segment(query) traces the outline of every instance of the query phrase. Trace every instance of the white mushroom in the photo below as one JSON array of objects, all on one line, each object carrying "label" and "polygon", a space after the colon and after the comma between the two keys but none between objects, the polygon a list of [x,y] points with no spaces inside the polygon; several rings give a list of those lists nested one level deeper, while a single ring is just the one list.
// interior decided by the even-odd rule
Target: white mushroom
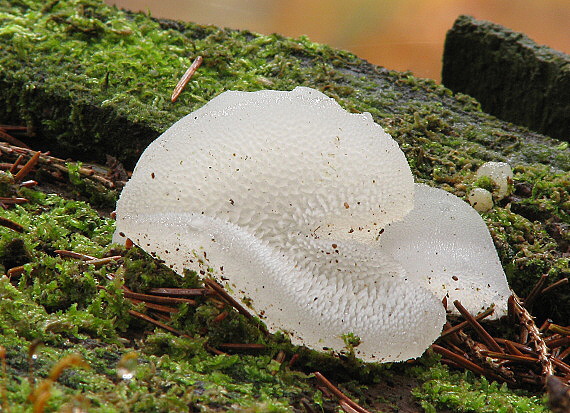
[{"label": "white mushroom", "polygon": [[509,191],[509,182],[512,181],[513,173],[509,164],[504,162],[487,162],[480,166],[476,173],[477,177],[481,177],[485,176],[490,178],[498,187],[497,194],[497,199],[500,200],[507,196]]},{"label": "white mushroom", "polygon": [[[420,356],[439,334],[446,317],[440,301],[445,294],[460,298],[472,312],[494,302],[503,310],[509,289],[486,229],[478,214],[462,201],[444,191],[418,186],[415,191],[425,208],[413,209],[414,186],[411,172],[397,143],[367,114],[348,114],[334,101],[316,90],[299,87],[292,91],[225,92],[200,109],[181,119],[146,149],[118,201],[116,242],[126,237],[182,274],[184,267],[203,271],[223,282],[235,299],[249,298],[253,308],[272,331],[288,331],[292,342],[320,350],[324,348],[343,351],[343,334],[353,333],[362,339],[355,353],[365,361],[398,361]],[[458,202],[476,215],[459,212]],[[440,217],[451,210],[452,218]]]}]

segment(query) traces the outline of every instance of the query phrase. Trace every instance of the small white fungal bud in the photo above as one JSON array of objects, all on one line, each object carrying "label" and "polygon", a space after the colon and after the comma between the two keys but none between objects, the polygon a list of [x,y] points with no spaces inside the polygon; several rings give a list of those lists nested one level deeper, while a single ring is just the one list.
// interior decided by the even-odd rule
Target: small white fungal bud
[{"label": "small white fungal bud", "polygon": [[482,177],[484,176],[488,177],[498,185],[497,198],[498,200],[502,199],[508,195],[509,187],[509,182],[512,181],[513,173],[509,164],[504,162],[485,162],[477,171],[477,177]]},{"label": "small white fungal bud", "polygon": [[475,188],[470,191],[467,198],[469,202],[476,211],[481,212],[486,212],[493,208],[493,203],[492,194],[487,190],[483,188]]}]

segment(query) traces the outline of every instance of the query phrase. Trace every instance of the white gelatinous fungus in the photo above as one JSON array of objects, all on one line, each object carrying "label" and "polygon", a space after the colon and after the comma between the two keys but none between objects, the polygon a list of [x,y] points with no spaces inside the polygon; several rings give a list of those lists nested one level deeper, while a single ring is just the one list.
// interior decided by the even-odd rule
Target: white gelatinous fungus
[{"label": "white gelatinous fungus", "polygon": [[509,191],[509,182],[511,182],[513,177],[513,173],[509,164],[504,162],[491,162],[493,161],[485,163],[479,167],[476,174],[478,178],[485,176],[490,178],[498,187],[496,195],[498,200],[500,200],[507,196]]},{"label": "white gelatinous fungus", "polygon": [[467,198],[469,202],[476,211],[481,212],[486,212],[493,208],[494,203],[493,202],[492,195],[487,189],[475,187],[468,194]]},{"label": "white gelatinous fungus", "polygon": [[443,190],[416,183],[415,190],[415,208],[402,220],[389,224],[386,228],[379,248],[394,258],[403,266],[409,277],[421,282],[427,282],[427,287],[440,298],[444,292],[450,303],[458,299],[473,315],[494,304],[496,308],[492,318],[496,318],[506,315],[508,297],[511,293],[489,232],[479,214],[468,204],[454,195]]},{"label": "white gelatinous fungus", "polygon": [[440,300],[447,294],[454,299],[459,298],[472,312],[492,302],[505,309],[508,287],[488,233],[480,217],[467,204],[447,192],[413,184],[412,173],[398,144],[367,114],[350,114],[321,92],[301,86],[292,91],[226,92],[176,123],[145,150],[118,202],[115,241],[124,241],[126,237],[182,274],[184,267],[204,272],[220,280],[235,299],[249,298],[254,310],[271,331],[281,330],[290,334],[291,342],[315,349],[343,350],[343,334],[354,333],[362,342],[354,350],[364,361],[398,361],[418,357],[438,337],[446,317]]}]

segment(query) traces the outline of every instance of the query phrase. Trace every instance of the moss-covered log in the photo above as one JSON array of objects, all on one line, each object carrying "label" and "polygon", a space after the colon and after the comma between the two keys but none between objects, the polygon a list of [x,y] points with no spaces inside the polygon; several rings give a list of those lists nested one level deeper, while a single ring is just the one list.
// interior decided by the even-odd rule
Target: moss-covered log
[{"label": "moss-covered log", "polygon": [[[394,136],[405,153],[417,180],[440,186],[461,196],[475,183],[474,170],[485,160],[509,161],[515,168],[515,192],[502,204],[509,209],[493,210],[487,217],[511,282],[522,295],[541,273],[551,271],[558,277],[567,272],[568,230],[568,175],[570,156],[567,144],[499,120],[481,111],[478,102],[465,95],[455,94],[432,81],[414,78],[411,74],[391,71],[370,64],[349,53],[310,42],[307,38],[292,39],[274,35],[267,36],[173,21],[157,21],[144,14],[123,13],[96,0],[53,1],[47,4],[33,0],[2,1],[0,35],[0,123],[23,122],[35,129],[39,142],[29,142],[36,147],[54,150],[55,154],[85,159],[104,160],[107,153],[132,166],[145,146],[173,122],[224,90],[291,89],[298,85],[315,87],[335,98],[347,109],[356,112],[367,111]],[[169,97],[178,79],[198,54],[204,56],[204,62],[177,102],[171,104]],[[570,310],[549,302],[546,306],[570,317]]]},{"label": "moss-covered log", "polygon": [[[351,54],[301,39],[260,35],[172,21],[157,21],[144,14],[123,13],[96,0],[62,0],[45,3],[38,0],[0,0],[0,123],[21,123],[35,128],[37,140],[27,142],[35,148],[50,149],[54,155],[103,160],[110,153],[131,167],[144,147],[171,123],[225,90],[291,89],[299,84],[320,89],[351,111],[367,111],[397,139],[417,180],[463,196],[474,186],[489,185],[478,181],[474,171],[486,160],[508,161],[515,170],[512,193],[483,216],[489,226],[511,286],[524,297],[543,273],[549,273],[551,283],[568,275],[570,159],[568,144],[499,120],[481,111],[478,102],[427,80],[373,66]],[[291,404],[300,410],[304,397],[332,412],[305,374],[287,369],[271,359],[279,349],[302,354],[298,362],[307,371],[318,369],[333,373],[357,394],[363,394],[354,379],[369,383],[383,378],[383,367],[358,364],[354,359],[334,360],[289,347],[283,337],[272,337],[267,351],[260,356],[211,356],[202,344],[264,339],[251,335],[256,329],[233,313],[218,326],[210,321],[221,311],[206,299],[195,308],[183,305],[171,323],[192,337],[192,341],[157,332],[141,337],[140,332],[148,327],[126,315],[133,305],[122,298],[123,284],[138,293],[160,286],[199,287],[196,277],[180,278],[133,249],[125,259],[125,265],[116,262],[96,269],[54,255],[54,249],[68,249],[99,257],[117,252],[109,243],[112,222],[102,221],[85,206],[8,184],[9,175],[1,175],[0,187],[3,195],[26,197],[33,202],[0,213],[27,228],[24,236],[1,227],[0,263],[5,269],[25,263],[20,280],[0,280],[0,344],[7,349],[9,400],[26,405],[30,387],[17,378],[27,373],[31,362],[26,349],[38,338],[46,345],[34,373],[45,378],[51,365],[69,351],[80,351],[94,370],[62,376],[51,402],[52,410],[60,407],[78,389],[86,389],[93,411],[134,410],[175,411],[193,407],[213,410],[290,411]],[[416,392],[427,408],[437,404],[447,408],[493,411],[504,395],[516,411],[532,411],[539,401],[520,397],[527,410],[506,390],[467,375],[451,374],[438,365],[426,368],[399,365],[385,375],[413,376],[425,384]],[[565,324],[570,317],[570,290],[566,284],[535,304],[536,314]],[[131,382],[116,378],[115,369],[125,353],[140,346],[138,376]],[[175,104],[168,100],[176,83],[197,54],[205,61]],[[395,405],[389,391],[366,405],[375,407]],[[118,274],[109,282],[108,273]],[[73,289],[81,284],[81,294]]]},{"label": "moss-covered log", "polygon": [[[570,152],[566,143],[499,120],[481,111],[478,102],[465,95],[456,94],[432,81],[414,78],[411,74],[391,71],[370,64],[349,53],[310,42],[307,38],[294,39],[273,35],[268,36],[173,21],[157,21],[144,14],[123,13],[96,0],[53,1],[47,4],[34,0],[2,1],[0,37],[0,121],[4,123],[24,122],[36,130],[39,142],[30,142],[34,147],[53,150],[54,154],[82,159],[104,160],[106,153],[117,157],[130,168],[148,143],[175,121],[225,90],[291,89],[299,85],[314,87],[337,99],[346,109],[356,112],[367,111],[394,136],[405,153],[417,179],[441,186],[461,196],[474,184],[474,171],[484,160],[509,161],[518,173],[515,177],[521,191],[513,194],[516,199],[507,213],[490,213],[490,224],[497,227],[495,238],[514,286],[522,293],[542,273],[550,270],[568,249],[568,174],[555,175],[570,169]],[[179,78],[197,55],[204,56],[204,62],[176,103],[170,102],[170,95]],[[547,260],[525,252],[541,239],[539,252],[552,251]],[[555,266],[557,277],[563,266],[560,262]],[[570,317],[570,310],[561,310]]]},{"label": "moss-covered log", "polygon": [[570,56],[547,47],[538,45],[524,34],[512,31],[500,25],[466,16],[460,16],[447,34],[444,51],[442,77],[443,84],[455,92],[465,93],[476,98],[481,104],[484,110],[508,121],[527,126],[532,129],[560,139],[570,140]]},{"label": "moss-covered log", "polygon": [[[416,113],[422,117],[434,114],[447,125],[456,145],[468,135],[479,158],[514,158],[529,162],[546,162],[563,169],[569,167],[568,155],[558,155],[546,150],[554,144],[544,137],[495,120],[480,112],[476,102],[460,96],[453,99],[450,92],[430,81],[419,80],[406,73],[393,72],[368,64],[351,54],[313,43],[304,38],[290,39],[276,35],[264,36],[242,31],[225,30],[188,23],[155,20],[143,14],[128,14],[105,6],[96,0],[55,1],[45,4],[31,0],[3,1],[0,32],[0,119],[4,122],[24,122],[35,129],[42,147],[66,156],[104,160],[107,153],[115,156],[132,166],[143,148],[173,122],[224,90],[291,89],[299,84],[315,87],[336,98],[346,107],[354,111],[370,111],[377,121],[384,123]],[[169,99],[176,82],[197,55],[204,56],[204,63],[177,102],[173,105]]]}]

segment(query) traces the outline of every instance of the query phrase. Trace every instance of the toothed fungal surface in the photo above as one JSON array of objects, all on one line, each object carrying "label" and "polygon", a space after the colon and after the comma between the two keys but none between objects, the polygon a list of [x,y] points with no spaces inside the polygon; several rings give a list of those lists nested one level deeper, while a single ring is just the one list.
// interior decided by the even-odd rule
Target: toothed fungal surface
[{"label": "toothed fungal surface", "polygon": [[[366,361],[399,361],[420,356],[440,333],[445,317],[441,301],[446,291],[430,289],[428,277],[410,273],[408,264],[389,248],[380,247],[389,224],[413,215],[414,182],[404,155],[394,140],[367,114],[349,114],[332,99],[313,89],[298,86],[294,91],[224,92],[203,107],[180,120],[145,150],[118,202],[115,241],[121,242],[126,237],[179,272],[189,268],[213,277],[224,284],[233,298],[246,300],[272,332],[282,330],[289,334],[293,343],[319,350],[344,351],[343,335],[353,333],[362,340],[355,350],[357,356]],[[483,222],[467,203],[455,198],[473,213],[485,230]],[[454,240],[442,249],[442,254],[458,244]],[[462,269],[462,264],[452,264],[453,269]]]}]

